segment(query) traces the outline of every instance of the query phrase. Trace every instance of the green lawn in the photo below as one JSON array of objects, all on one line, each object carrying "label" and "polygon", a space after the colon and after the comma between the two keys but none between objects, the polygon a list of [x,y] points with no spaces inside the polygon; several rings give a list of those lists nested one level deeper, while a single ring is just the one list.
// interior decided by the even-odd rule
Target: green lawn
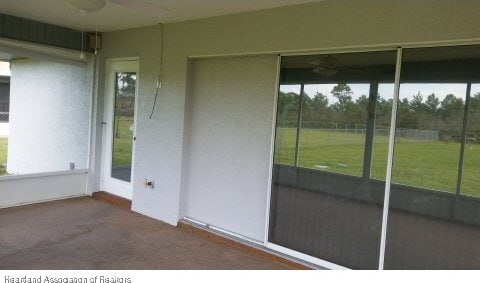
[{"label": "green lawn", "polygon": [[[132,151],[133,133],[130,128],[132,121],[132,117],[121,117],[115,124],[116,127],[118,122],[118,128],[114,129],[114,141],[113,150],[112,165],[113,167],[124,166],[131,166],[132,160]],[[116,133],[116,129],[118,132]]]},{"label": "green lawn", "polygon": [[[450,192],[455,192],[456,186],[460,144],[455,142],[447,142],[439,141],[431,142],[400,139],[395,148],[395,155],[393,171],[393,182],[403,184]],[[364,134],[342,133],[337,133],[307,129],[302,129],[300,137],[300,145],[299,166],[308,168],[357,176],[361,176],[363,170]],[[480,196],[480,144],[471,144],[466,147],[465,153],[462,184],[462,194]],[[130,119],[124,118],[119,120],[118,135],[114,140],[114,147],[113,166],[126,166],[131,165],[132,155],[132,131],[129,130],[131,123]],[[296,130],[288,128],[277,129],[275,155],[275,163],[284,164],[293,164],[294,156]],[[376,136],[374,142],[371,173],[372,178],[384,180],[386,169],[388,140],[386,136]],[[8,138],[0,138],[0,164],[7,164],[7,154]],[[3,165],[0,169],[0,174],[6,174]]]},{"label": "green lawn", "polygon": [[[394,183],[402,184],[450,192],[455,192],[457,179],[460,143],[437,141],[425,141],[401,139],[395,146],[395,155],[392,179]],[[308,129],[302,129],[300,137],[299,166],[308,168],[357,176],[361,176],[363,171],[364,145],[365,133],[356,134],[352,133],[332,132]],[[462,194],[480,196],[480,174],[476,173],[480,170],[480,144],[472,144],[466,147],[462,185]],[[295,145],[295,129],[282,128],[277,130],[276,139],[275,162],[281,164],[293,164]],[[371,174],[372,178],[384,180],[386,171],[388,140],[387,136],[376,136],[374,140]]]},{"label": "green lawn", "polygon": [[5,175],[6,173],[6,169],[3,165],[6,165],[7,161],[7,155],[8,143],[8,139],[7,137],[4,137],[0,138],[0,166],[0,175]]}]

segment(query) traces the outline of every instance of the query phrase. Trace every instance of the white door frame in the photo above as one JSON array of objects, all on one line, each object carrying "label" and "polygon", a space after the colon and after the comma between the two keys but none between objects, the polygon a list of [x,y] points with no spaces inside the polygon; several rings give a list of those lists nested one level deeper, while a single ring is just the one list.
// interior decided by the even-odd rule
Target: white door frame
[{"label": "white door frame", "polygon": [[[104,101],[104,112],[102,126],[102,146],[101,185],[100,190],[131,200],[132,198],[134,165],[135,155],[135,142],[137,123],[138,90],[139,74],[139,62],[138,58],[121,58],[117,59],[110,59],[106,61],[105,76]],[[114,72],[135,72],[136,74],[135,96],[134,111],[134,121],[132,149],[131,181],[129,182],[117,179],[111,177],[112,147],[113,143],[113,118],[114,113],[113,109],[114,105]]]}]

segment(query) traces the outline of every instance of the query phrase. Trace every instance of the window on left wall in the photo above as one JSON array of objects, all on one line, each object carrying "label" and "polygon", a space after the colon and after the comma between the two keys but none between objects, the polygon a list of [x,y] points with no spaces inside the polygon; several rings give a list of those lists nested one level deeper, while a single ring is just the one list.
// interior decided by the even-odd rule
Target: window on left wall
[{"label": "window on left wall", "polygon": [[4,70],[8,69],[8,77],[5,72],[0,73],[0,139],[0,175],[17,175],[66,171],[87,168],[90,114],[90,93],[89,72],[86,64],[73,64],[23,58],[10,60],[10,62],[2,64]]}]

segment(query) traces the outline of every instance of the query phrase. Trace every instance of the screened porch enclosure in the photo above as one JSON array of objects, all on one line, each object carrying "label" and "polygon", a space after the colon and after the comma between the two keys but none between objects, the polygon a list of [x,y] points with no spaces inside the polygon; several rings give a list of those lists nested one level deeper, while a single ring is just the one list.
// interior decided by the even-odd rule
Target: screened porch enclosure
[{"label": "screened porch enclosure", "polygon": [[458,46],[452,47],[423,48],[352,53],[293,56],[282,56],[278,97],[270,212],[269,242],[332,263],[349,268],[364,269],[478,269],[480,260],[480,190],[479,186],[480,154],[479,108],[480,90],[480,50],[478,46]]}]

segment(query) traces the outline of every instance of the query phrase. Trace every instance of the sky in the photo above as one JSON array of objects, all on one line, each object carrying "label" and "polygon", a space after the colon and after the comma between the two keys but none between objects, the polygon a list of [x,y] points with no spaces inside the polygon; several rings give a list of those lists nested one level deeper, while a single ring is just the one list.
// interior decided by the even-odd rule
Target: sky
[{"label": "sky", "polygon": [[[461,98],[465,101],[466,89],[466,84],[453,84],[447,83],[443,84],[439,83],[431,84],[413,84],[401,84],[400,89],[400,99],[408,98],[409,102],[419,91],[421,93],[425,101],[429,94],[434,93],[441,102],[447,94],[453,94],[457,97]],[[305,85],[304,90],[307,95],[313,98],[318,91],[327,97],[330,105],[338,101],[330,92],[336,84],[312,84],[310,85]],[[353,92],[352,97],[354,101],[362,95],[366,95],[368,98],[369,90],[369,84],[348,84]],[[379,84],[379,93],[382,98],[387,99],[391,99],[393,96],[393,84]],[[291,92],[300,93],[300,85],[281,85],[279,89],[283,92]],[[480,92],[480,84],[473,84],[471,92],[472,94]]]},{"label": "sky", "polygon": [[1,62],[0,60],[0,76],[10,76],[10,67],[8,62]]}]

